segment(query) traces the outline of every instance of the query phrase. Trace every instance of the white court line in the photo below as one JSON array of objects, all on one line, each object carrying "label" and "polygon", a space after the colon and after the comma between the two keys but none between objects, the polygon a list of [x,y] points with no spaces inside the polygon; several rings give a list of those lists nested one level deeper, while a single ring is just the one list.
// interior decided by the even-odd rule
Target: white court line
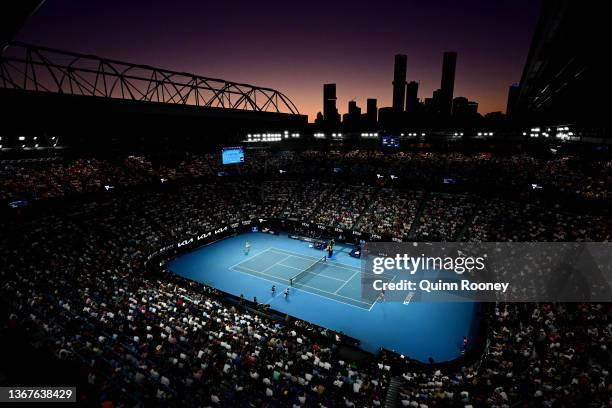
[{"label": "white court line", "polygon": [[[360,267],[356,267],[340,263],[333,261],[327,260],[327,262],[335,267],[341,268],[353,271],[356,270],[361,271],[364,275],[384,276],[392,279],[395,275],[384,274],[376,274],[369,272],[362,271]],[[306,259],[319,259],[313,256],[304,255],[293,253],[289,251],[272,247],[268,249],[274,252],[279,252],[285,254],[291,254],[296,257]]]},{"label": "white court line", "polygon": [[[372,305],[369,310],[371,310],[373,306],[377,303],[378,303],[379,298],[380,300],[380,295],[379,295],[376,301]],[[394,282],[393,281],[397,275],[394,275],[390,281],[388,283]]]},{"label": "white court line", "polygon": [[345,285],[357,275],[360,271],[358,270],[341,286],[333,293],[337,294],[337,292],[341,290]]},{"label": "white court line", "polygon": [[[316,257],[298,254],[285,250],[276,248],[269,248],[273,251],[281,252],[286,254],[289,253],[296,257],[300,258],[309,259],[321,259]],[[361,268],[354,267],[336,262],[328,259],[327,262],[337,267],[350,270],[360,269]]]},{"label": "white court line", "polygon": [[[346,282],[345,280],[341,279],[340,279],[326,275],[320,273],[312,272],[311,273],[310,271],[306,273],[312,274],[326,278],[342,282]],[[303,271],[305,269],[301,268],[297,268],[289,265],[281,264],[283,263],[279,263],[275,265],[277,265]]]},{"label": "white court line", "polygon": [[243,263],[246,261],[253,259],[263,254],[272,250],[273,248],[270,247],[260,252],[253,255],[252,257],[244,259],[241,261],[229,267],[229,269],[230,269]]},{"label": "white court line", "polygon": [[[302,287],[306,287],[312,289],[332,295],[337,296],[357,302],[365,304],[370,305],[370,303],[359,300],[349,297],[341,295],[318,288],[303,284],[301,284]],[[285,281],[286,281],[288,284],[289,280],[273,275],[268,274],[242,266],[238,267],[251,271],[255,273],[261,274]],[[335,299],[322,296],[328,299],[335,300],[341,303],[349,304]],[[231,270],[244,273],[246,272],[242,271],[233,269]],[[304,292],[310,293],[312,292],[305,291]],[[292,287],[295,289],[300,289],[298,288]],[[357,307],[359,306],[354,306]]]},{"label": "white court line", "polygon": [[[246,273],[243,271],[236,270],[235,267],[238,267],[246,269],[255,273],[262,274],[289,283],[289,280],[278,276],[265,273],[269,269],[276,265],[291,267],[280,263],[291,257],[295,257],[305,259],[319,259],[315,257],[297,254],[284,250],[272,247],[271,247],[254,255],[251,259],[270,251],[280,253],[288,256],[266,268],[262,271],[255,270],[242,265],[240,265],[249,259],[244,260],[228,268],[237,272]],[[330,292],[313,286],[303,284],[300,286],[337,296],[370,306],[369,312],[376,303],[377,302],[372,303],[366,302],[356,299],[338,294],[337,292],[340,288],[334,292]],[[353,275],[347,281],[330,277],[326,275],[318,275],[326,278],[344,282],[341,288],[353,278],[357,273],[362,272],[360,268],[344,265],[333,261],[326,261],[334,265],[333,266],[349,270],[354,271]],[[318,296],[336,301],[350,306],[357,307],[364,310],[362,307],[352,305],[343,301],[316,294],[305,290],[302,291],[313,294]],[[385,274],[375,276],[385,276]],[[395,277],[394,275],[391,279],[392,281]],[[261,278],[270,281],[269,279]]]},{"label": "white court line", "polygon": [[287,256],[287,257],[281,260],[276,262],[263,270],[262,272],[264,272],[268,270],[277,265],[278,265],[282,264],[280,263],[290,258],[292,256]]},{"label": "white court line", "polygon": [[[261,272],[247,267],[238,265],[237,267],[256,273],[265,275],[283,281],[283,283],[289,283],[289,280],[276,275],[272,275]],[[230,267],[229,269],[236,272],[240,272],[248,274],[247,272],[236,269],[234,267]],[[249,274],[251,276],[255,276],[250,274]],[[274,283],[278,283],[280,282],[276,282]]]},{"label": "white court line", "polygon": [[[366,310],[371,310],[371,307],[368,309],[348,303],[344,302],[340,300],[327,297],[319,294],[293,287],[293,290],[295,290],[323,298],[329,300],[344,304],[352,307],[357,308],[363,311]],[[253,275],[249,273],[239,270],[231,269],[232,271],[240,273],[246,275],[264,280],[274,283],[279,284],[279,282],[259,276]],[[369,304],[370,303],[362,302],[361,303]],[[271,274],[266,276],[272,276]],[[281,277],[277,279],[282,279]],[[351,298],[349,299],[356,300]]]}]

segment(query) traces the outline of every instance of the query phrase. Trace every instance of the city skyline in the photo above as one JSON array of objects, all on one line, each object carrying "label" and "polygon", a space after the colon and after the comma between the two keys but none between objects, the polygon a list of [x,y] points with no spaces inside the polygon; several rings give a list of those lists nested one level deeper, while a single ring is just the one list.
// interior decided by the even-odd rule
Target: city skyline
[{"label": "city skyline", "polygon": [[[337,106],[340,114],[346,113],[348,101],[353,100],[364,110],[368,97],[377,99],[379,108],[392,105],[393,58],[395,54],[407,54],[407,82],[419,82],[418,96],[422,101],[440,87],[442,52],[452,50],[458,53],[454,96],[463,96],[478,102],[480,114],[505,110],[509,85],[519,81],[539,11],[539,1],[502,2],[494,7],[484,2],[471,1],[457,6],[452,2],[393,4],[389,2],[377,4],[376,13],[368,13],[369,3],[355,2],[328,4],[309,3],[309,7],[298,14],[282,3],[218,5],[209,5],[188,1],[169,8],[158,2],[123,4],[115,1],[79,3],[67,2],[46,2],[29,20],[16,39],[46,46],[91,54],[273,88],[285,93],[312,122],[318,112],[322,112],[321,90],[324,83],[337,83]],[[229,15],[233,18],[218,19],[219,15]]]}]

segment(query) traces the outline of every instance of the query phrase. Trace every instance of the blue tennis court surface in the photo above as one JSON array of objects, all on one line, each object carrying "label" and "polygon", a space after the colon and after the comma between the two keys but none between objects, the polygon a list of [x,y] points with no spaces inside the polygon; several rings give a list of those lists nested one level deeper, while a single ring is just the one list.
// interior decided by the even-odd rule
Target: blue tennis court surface
[{"label": "blue tennis court surface", "polygon": [[[425,362],[430,356],[436,361],[448,361],[461,355],[463,336],[475,336],[478,324],[477,313],[478,305],[473,303],[384,302],[362,298],[360,261],[349,256],[350,248],[337,244],[334,258],[321,263],[324,252],[311,247],[305,242],[291,239],[284,235],[277,236],[260,233],[249,233],[220,241],[178,257],[169,263],[169,269],[186,278],[202,282],[237,296],[243,294],[247,299],[270,304],[272,308],[282,312],[346,334],[359,339],[364,349],[374,352],[381,346]],[[253,244],[249,254],[245,254],[244,247],[247,240]],[[281,293],[286,287],[290,287],[290,296],[286,299]],[[382,275],[381,280],[390,281],[395,277]],[[270,289],[273,284],[278,288],[274,295]],[[297,275],[302,275],[295,279],[291,287],[289,281]]]},{"label": "blue tennis court surface", "polygon": [[[229,269],[254,275],[281,285],[289,286],[291,278],[300,275],[292,284],[293,288],[324,297],[352,306],[370,310],[376,302],[372,300],[363,300],[361,296],[361,271],[359,267],[347,265],[331,260],[327,260],[321,256],[308,256],[276,248],[270,248],[246,259]],[[390,281],[392,277],[383,276],[379,279]]]}]

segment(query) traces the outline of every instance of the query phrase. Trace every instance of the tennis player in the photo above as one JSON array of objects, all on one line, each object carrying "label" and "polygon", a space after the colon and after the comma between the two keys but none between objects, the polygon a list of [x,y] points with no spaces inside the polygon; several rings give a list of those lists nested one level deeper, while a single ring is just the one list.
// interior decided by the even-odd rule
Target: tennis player
[{"label": "tennis player", "polygon": [[251,244],[248,240],[247,242],[246,240],[245,245],[244,251],[245,255],[249,255],[250,250],[251,246]]},{"label": "tennis player", "polygon": [[274,285],[272,285],[271,290],[272,296],[275,296],[276,292],[276,286]]},{"label": "tennis player", "polygon": [[289,289],[288,287],[284,290],[283,294],[285,299],[287,300],[289,295]]}]

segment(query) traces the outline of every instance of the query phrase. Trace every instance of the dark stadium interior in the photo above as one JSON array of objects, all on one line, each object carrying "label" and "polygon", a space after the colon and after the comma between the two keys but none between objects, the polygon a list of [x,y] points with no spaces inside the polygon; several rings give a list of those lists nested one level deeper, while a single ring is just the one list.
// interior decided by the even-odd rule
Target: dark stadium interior
[{"label": "dark stadium interior", "polygon": [[[7,390],[17,387],[76,387],[76,405],[102,407],[199,406],[228,407],[513,407],[609,407],[611,402],[610,349],[612,342],[611,299],[598,303],[587,297],[575,302],[481,302],[465,325],[472,331],[456,336],[440,330],[438,339],[424,337],[422,327],[392,327],[390,335],[420,338],[425,346],[446,342],[454,357],[439,362],[384,347],[364,347],[365,339],[286,311],[281,305],[304,293],[280,275],[270,299],[224,291],[204,278],[187,278],[170,270],[169,263],[200,249],[247,234],[271,234],[313,253],[318,245],[326,262],[355,261],[367,243],[600,243],[609,254],[612,235],[612,158],[604,57],[609,29],[602,6],[570,0],[542,0],[537,7],[539,15],[517,83],[508,87],[506,112],[480,112],[478,103],[458,94],[455,67],[463,63],[458,52],[439,49],[440,88],[427,98],[410,75],[413,55],[390,54],[386,101],[369,98],[363,112],[354,99],[340,115],[336,83],[321,83],[322,98],[316,119],[286,91],[214,77],[68,50],[53,44],[20,43],[19,33],[43,7],[58,7],[50,1],[9,1],[0,22],[0,406]],[[393,313],[401,307],[386,305],[384,291],[363,312]],[[239,258],[248,259],[263,252],[247,243]],[[608,264],[601,285],[609,296],[612,281]],[[443,324],[459,317],[450,314],[433,317]],[[329,307],[327,313],[342,318],[342,309]],[[324,299],[311,308],[326,310]],[[251,272],[264,275],[269,266]]]}]

